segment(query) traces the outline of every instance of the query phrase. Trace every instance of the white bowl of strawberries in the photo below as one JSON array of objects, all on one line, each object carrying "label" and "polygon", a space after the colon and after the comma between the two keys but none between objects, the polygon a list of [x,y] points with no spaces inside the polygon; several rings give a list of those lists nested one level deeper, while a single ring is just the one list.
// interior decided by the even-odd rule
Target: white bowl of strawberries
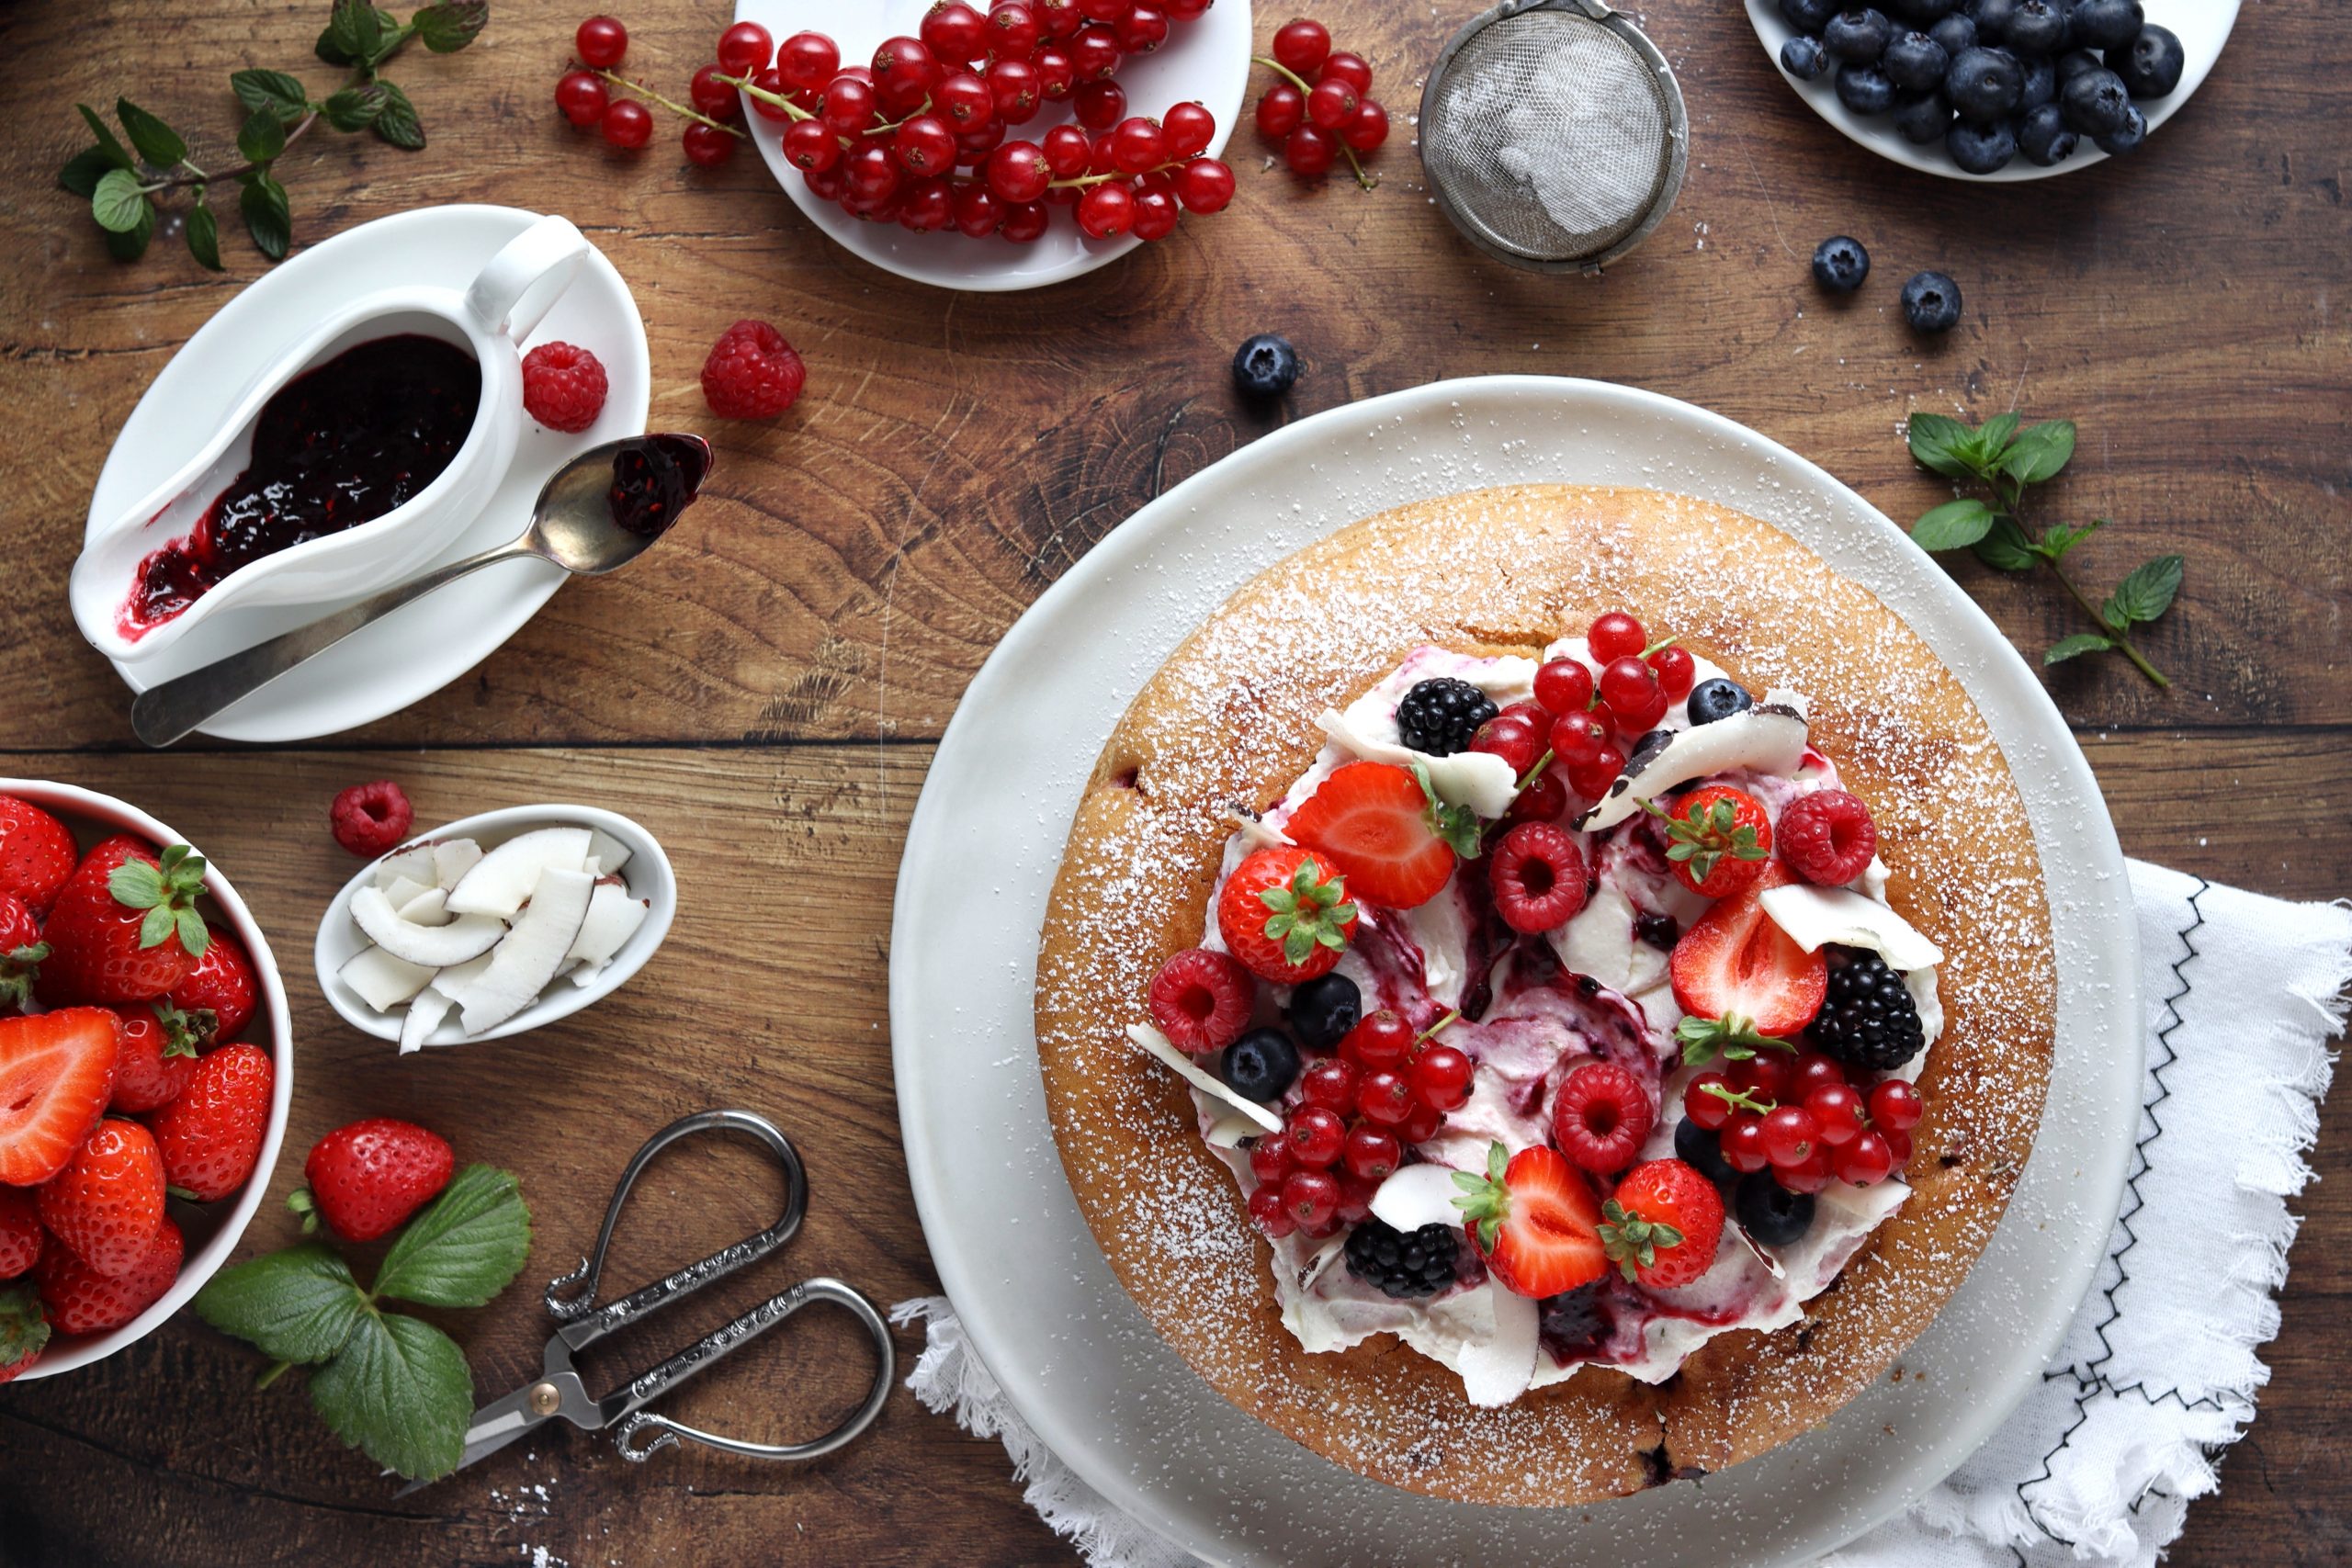
[{"label": "white bowl of strawberries", "polygon": [[0,1382],[68,1372],[136,1342],[175,1313],[225,1263],[263,1199],[285,1130],[290,1090],[290,1017],[275,960],[262,931],[227,878],[167,826],[124,802],[78,786],[0,777]]}]

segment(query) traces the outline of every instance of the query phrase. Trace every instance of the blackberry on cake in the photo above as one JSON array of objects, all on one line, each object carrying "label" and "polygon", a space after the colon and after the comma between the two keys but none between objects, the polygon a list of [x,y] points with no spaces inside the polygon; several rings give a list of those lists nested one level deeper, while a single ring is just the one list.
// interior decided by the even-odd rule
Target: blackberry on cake
[{"label": "blackberry on cake", "polygon": [[1455,677],[1439,676],[1419,682],[1408,690],[1399,704],[1396,716],[1402,743],[1409,749],[1442,758],[1467,750],[1478,729],[1499,712],[1498,705],[1479,688]]},{"label": "blackberry on cake", "polygon": [[1810,1029],[1813,1043],[1825,1054],[1851,1067],[1872,1071],[1889,1070],[1914,1057],[1924,1046],[1924,1032],[1917,1006],[1899,976],[1874,952],[1833,946],[1827,950],[1829,960],[1825,1000]]},{"label": "blackberry on cake", "polygon": [[1364,1221],[1348,1237],[1344,1249],[1351,1274],[1392,1298],[1408,1299],[1432,1296],[1455,1282],[1458,1232],[1444,1224],[1431,1224],[1403,1234],[1375,1218]]}]

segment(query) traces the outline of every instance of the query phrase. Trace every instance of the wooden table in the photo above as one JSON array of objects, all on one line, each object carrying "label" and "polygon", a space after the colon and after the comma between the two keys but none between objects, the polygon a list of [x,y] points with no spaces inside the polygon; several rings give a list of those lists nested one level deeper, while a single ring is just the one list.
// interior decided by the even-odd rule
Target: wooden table
[{"label": "wooden table", "polygon": [[[483,1391],[514,1386],[548,1331],[536,1292],[588,1238],[622,1152],[672,1116],[718,1102],[765,1109],[800,1137],[819,1198],[793,1266],[842,1274],[888,1302],[936,1289],[902,1175],[884,1006],[888,924],[900,840],[937,738],[973,671],[1025,604],[1144,501],[1287,420],[1432,378],[1505,371],[1605,377],[1702,402],[1792,446],[1905,519],[1939,498],[1896,434],[1911,409],[2077,418],[2082,452],[2050,507],[2119,521],[2078,558],[2102,583],[2163,548],[2188,558],[2180,607],[2146,642],[2179,686],[2162,695],[2116,660],[2069,665],[2050,680],[2104,784],[2128,852],[2273,893],[2316,898],[2351,892],[2352,686],[2346,624],[2346,123],[2352,41],[2326,0],[2256,4],[2203,94],[2136,157],[2049,184],[1974,188],[1907,174],[1847,143],[1787,92],[1730,0],[1648,7],[1693,109],[1689,186],[1647,247],[1602,280],[1545,280],[1485,264],[1456,241],[1425,197],[1406,120],[1424,62],[1471,9],[1332,0],[1322,14],[1376,65],[1400,127],[1376,195],[1266,171],[1249,135],[1236,208],[1083,280],[1031,295],[954,296],[897,281],[821,240],[747,154],[716,174],[685,166],[666,120],[654,151],[619,157],[562,126],[548,102],[578,8],[503,7],[472,51],[400,66],[435,142],[419,154],[320,132],[286,162],[300,243],[423,203],[487,200],[568,213],[633,283],[653,342],[655,426],[707,431],[721,450],[714,491],[673,540],[618,578],[570,587],[496,656],[423,704],[356,732],[268,752],[203,743],[151,755],[130,738],[123,688],[73,631],[64,590],[89,492],[116,428],[177,345],[264,266],[239,234],[213,277],[165,237],[141,264],[115,265],[52,174],[84,139],[70,105],[128,93],[220,148],[237,123],[222,78],[240,65],[291,66],[325,90],[309,47],[325,6],[225,0],[200,8],[51,1],[0,10],[0,99],[15,107],[0,223],[0,400],[14,417],[0,771],[74,781],[139,801],[212,850],[273,932],[295,1003],[299,1079],[292,1129],[249,1251],[292,1236],[281,1200],[317,1135],[367,1112],[414,1117],[521,1176],[538,1229],[524,1284],[484,1311],[447,1314]],[[311,1418],[294,1382],[254,1393],[255,1355],[186,1318],[93,1370],[0,1393],[0,1562],[1035,1562],[1069,1557],[1023,1505],[1002,1453],[899,1397],[875,1437],[839,1460],[786,1472],[690,1451],[625,1468],[600,1441],[564,1432],[401,1503]],[[352,866],[325,831],[334,791],[379,774],[403,782],[424,823],[553,795],[608,805],[649,825],[684,874],[684,909],[660,963],[602,1008],[524,1039],[404,1062],[323,1005],[308,956],[318,911]],[[2232,1452],[2174,1563],[2335,1563],[2352,1551],[2352,1484],[2340,1393],[2352,1227],[2352,1155],[2340,1106],[2322,1144],[2259,1423]],[[863,1372],[851,1331],[831,1325],[779,1341],[680,1405],[781,1438],[846,1405]],[[666,1166],[623,1235],[615,1267],[641,1272],[764,1223],[771,1190],[715,1153]],[[707,344],[738,316],[771,319],[808,356],[808,395],[774,425],[709,418],[695,378]],[[631,65],[675,92],[725,18],[718,4],[637,8]],[[1279,412],[1242,407],[1225,368],[1236,344],[1261,329],[1290,334],[1308,368]],[[2030,653],[2076,627],[2053,592],[1960,570]],[[1923,344],[1899,320],[1900,280],[1931,265],[1961,280],[1969,309],[1948,339]],[[1805,272],[1813,243],[1840,231],[1866,241],[1879,273],[1850,304],[1825,300]]]}]

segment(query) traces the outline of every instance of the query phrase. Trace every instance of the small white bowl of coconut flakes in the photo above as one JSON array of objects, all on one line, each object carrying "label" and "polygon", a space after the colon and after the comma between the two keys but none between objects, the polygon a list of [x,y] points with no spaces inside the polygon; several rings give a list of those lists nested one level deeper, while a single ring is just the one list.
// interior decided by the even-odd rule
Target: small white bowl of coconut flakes
[{"label": "small white bowl of coconut flakes", "polygon": [[316,971],[328,1001],[345,1021],[370,1035],[398,1042],[401,1052],[508,1037],[554,1022],[602,998],[634,976],[662,942],[675,916],[677,886],[668,858],[646,829],[618,814],[579,805],[508,807],[461,819],[401,846],[363,869],[334,897],[322,919],[315,946]]}]

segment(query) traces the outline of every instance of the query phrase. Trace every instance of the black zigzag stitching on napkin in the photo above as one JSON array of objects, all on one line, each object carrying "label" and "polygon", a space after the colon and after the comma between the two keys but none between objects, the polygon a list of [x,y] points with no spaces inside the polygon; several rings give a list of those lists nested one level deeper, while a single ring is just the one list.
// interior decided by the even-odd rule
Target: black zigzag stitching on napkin
[{"label": "black zigzag stitching on napkin", "polygon": [[[2046,1382],[2068,1377],[2077,1382],[2074,1417],[2044,1457],[2040,1472],[2016,1484],[2017,1495],[2027,1516],[2049,1540],[2071,1547],[2076,1543],[2051,1529],[2036,1514],[2028,1489],[2052,1477],[2055,1460],[2087,1418],[2087,1401],[2096,1393],[2135,1393],[2153,1405],[2166,1396],[2151,1396],[2139,1382],[2119,1390],[2098,1371],[2115,1355],[2107,1332],[2121,1314],[2117,1295],[2132,1278],[2125,1258],[2140,1242],[2131,1222],[2145,1203],[2138,1184],[2151,1168],[2149,1150],[2165,1130],[2157,1110],[2171,1095],[2163,1075],[2178,1058],[2170,1038],[2183,1021],[2177,1006],[2192,988],[2185,969],[2199,955],[2193,936],[2206,922],[2199,902],[2211,885],[2201,877],[2188,899],[2191,920],[2176,934],[2183,953],[2170,966],[2177,985],[2165,999],[2166,1018],[2153,1035],[2163,1057],[2149,1069],[2155,1089],[2143,1108],[2150,1129],[2136,1144],[2127,1193],[2118,1222],[2126,1238],[2109,1256],[2119,1268],[2117,1282],[2102,1291],[2107,1309],[2093,1330],[2102,1348],[2079,1374],[2071,1369],[2043,1373]],[[2168,1395],[2185,1409],[2194,1407],[2175,1391]]]}]

